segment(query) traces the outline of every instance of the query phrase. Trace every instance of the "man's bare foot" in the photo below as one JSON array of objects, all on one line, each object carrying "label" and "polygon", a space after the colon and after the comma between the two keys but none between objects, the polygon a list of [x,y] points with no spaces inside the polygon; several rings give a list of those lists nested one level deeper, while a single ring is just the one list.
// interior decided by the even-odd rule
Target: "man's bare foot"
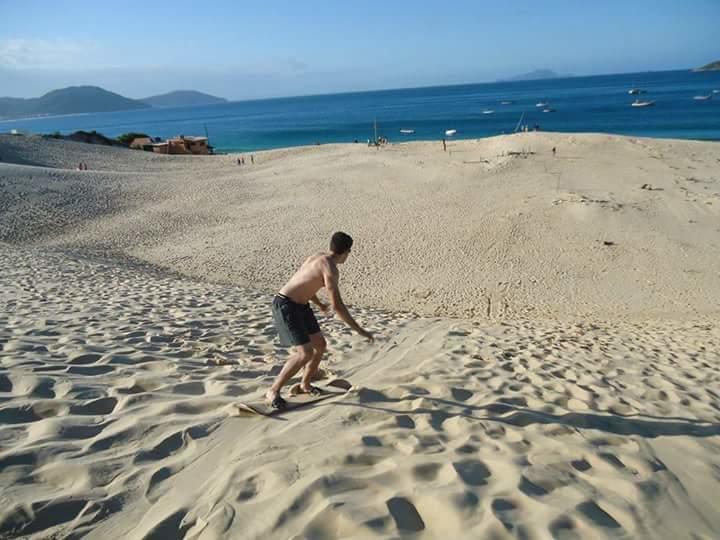
[{"label": "man's bare foot", "polygon": [[303,386],[302,384],[300,387],[300,392],[304,394],[314,395],[318,395],[322,394],[322,390],[318,388],[311,385]]}]

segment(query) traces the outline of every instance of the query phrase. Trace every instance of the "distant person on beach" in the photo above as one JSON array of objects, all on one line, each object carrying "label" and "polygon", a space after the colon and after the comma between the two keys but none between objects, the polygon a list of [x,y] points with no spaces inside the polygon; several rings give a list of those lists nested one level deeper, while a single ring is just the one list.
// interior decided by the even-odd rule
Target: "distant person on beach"
[{"label": "distant person on beach", "polygon": [[250,157],[251,161],[251,164],[254,164],[254,156],[252,153]]},{"label": "distant person on beach", "polygon": [[272,308],[273,319],[282,345],[294,348],[293,352],[265,396],[272,408],[283,409],[288,405],[279,393],[284,385],[304,366],[304,371],[300,387],[301,392],[316,395],[322,392],[311,384],[326,348],[326,343],[309,302],[316,304],[322,312],[327,312],[328,306],[320,301],[316,294],[320,288],[325,287],[330,297],[330,303],[338,317],[359,334],[369,340],[373,341],[373,335],[361,327],[351,316],[340,295],[338,266],[344,263],[350,254],[353,241],[350,236],[342,232],[337,232],[332,235],[329,252],[317,254],[308,258],[273,299]]},{"label": "distant person on beach", "polygon": [[447,151],[446,141],[447,140],[443,138],[442,140],[443,146],[443,151]]},{"label": "distant person on beach", "polygon": [[238,166],[242,165],[241,164],[241,159],[239,158],[238,157],[237,162]]},{"label": "distant person on beach", "polygon": [[245,165],[245,162],[244,155],[241,159],[241,164],[244,165]]},{"label": "distant person on beach", "polygon": [[552,150],[553,155],[555,158],[556,154],[556,147],[553,147]]}]

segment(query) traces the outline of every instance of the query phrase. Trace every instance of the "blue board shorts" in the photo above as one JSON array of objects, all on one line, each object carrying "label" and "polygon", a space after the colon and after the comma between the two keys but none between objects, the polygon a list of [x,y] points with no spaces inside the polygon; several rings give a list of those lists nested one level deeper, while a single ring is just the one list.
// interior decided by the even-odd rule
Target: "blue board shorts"
[{"label": "blue board shorts", "polygon": [[316,334],[321,331],[312,309],[309,304],[298,304],[286,296],[278,294],[273,298],[272,309],[273,321],[279,335],[280,341],[283,346],[297,346],[306,344],[310,342],[310,335]]}]

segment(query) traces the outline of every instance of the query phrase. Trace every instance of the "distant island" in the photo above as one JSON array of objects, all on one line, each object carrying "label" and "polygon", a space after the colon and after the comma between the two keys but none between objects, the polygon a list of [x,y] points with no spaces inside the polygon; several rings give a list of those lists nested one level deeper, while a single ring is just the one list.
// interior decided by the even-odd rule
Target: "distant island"
[{"label": "distant island", "polygon": [[525,81],[536,80],[549,79],[560,78],[568,75],[561,75],[549,69],[539,69],[530,72],[509,78],[500,80],[501,82],[516,81]]},{"label": "distant island", "polygon": [[23,99],[19,98],[0,98],[0,117],[13,117],[105,112],[149,108],[149,105],[94,86],[78,86],[51,91],[38,98]]},{"label": "distant island", "polygon": [[226,99],[214,96],[200,92],[191,90],[179,90],[168,93],[149,97],[141,99],[140,101],[154,107],[176,107],[193,106],[226,103]]},{"label": "distant island", "polygon": [[720,71],[720,61],[716,61],[711,63],[710,63],[698,68],[693,69],[693,71],[697,72],[708,71]]},{"label": "distant island", "polygon": [[40,97],[26,99],[20,98],[0,97],[0,118],[13,118],[86,113],[107,112],[143,109],[154,107],[178,107],[227,102],[225,99],[194,91],[177,91],[140,100],[131,99],[95,86],[76,86],[51,91]]}]

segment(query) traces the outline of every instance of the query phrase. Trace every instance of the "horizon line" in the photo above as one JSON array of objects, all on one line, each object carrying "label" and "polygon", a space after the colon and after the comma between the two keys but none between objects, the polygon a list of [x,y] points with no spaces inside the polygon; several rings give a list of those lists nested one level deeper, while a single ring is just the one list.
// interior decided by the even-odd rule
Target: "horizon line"
[{"label": "horizon line", "polygon": [[[0,99],[17,99],[26,100],[37,99],[51,92],[70,88],[95,87],[135,101],[142,101],[147,98],[179,91],[192,91],[204,93],[220,99],[225,99],[227,103],[237,103],[302,98],[323,97],[337,95],[348,95],[352,94],[415,90],[434,88],[450,88],[462,86],[521,83],[565,79],[598,77],[637,74],[660,73],[683,71],[693,71],[698,68],[685,68],[605,73],[599,73],[588,75],[579,75],[571,74],[545,78],[512,80],[514,79],[497,79],[490,81],[477,81],[446,84],[431,84],[415,86],[375,88],[362,90],[345,90],[333,92],[325,92],[305,94],[296,94],[277,96],[233,99],[211,94],[202,90],[192,89],[177,89],[169,90],[160,94],[154,94],[146,97],[134,98],[104,87],[90,84],[80,85],[73,85],[49,90],[40,96],[35,97],[21,98],[9,96],[0,96]],[[208,106],[221,104],[209,104]]]}]

